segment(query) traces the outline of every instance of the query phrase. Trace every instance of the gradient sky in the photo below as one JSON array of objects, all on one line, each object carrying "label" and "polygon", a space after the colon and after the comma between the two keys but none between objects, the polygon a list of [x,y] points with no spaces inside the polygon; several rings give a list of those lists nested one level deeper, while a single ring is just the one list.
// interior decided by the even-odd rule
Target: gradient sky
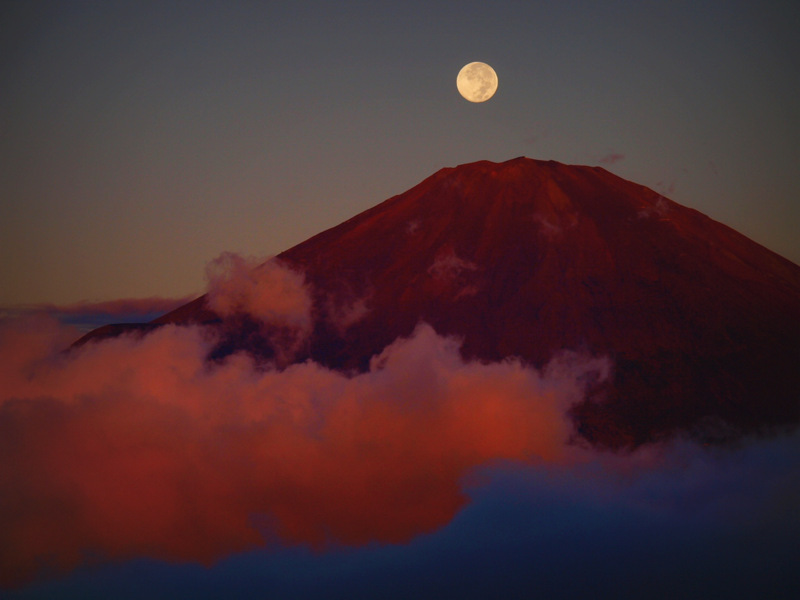
[{"label": "gradient sky", "polygon": [[[177,297],[204,291],[204,265],[225,250],[260,256],[275,254],[410,187],[441,168],[483,159],[502,161],[519,156],[601,166],[720,220],[793,261],[800,262],[800,5],[795,1],[741,1],[379,2],[43,1],[2,2],[0,23],[0,306],[154,296]],[[470,104],[459,97],[454,81],[461,66],[476,59],[491,64],[499,75],[499,92],[486,104]]]},{"label": "gradient sky", "polygon": [[[4,0],[0,6],[0,500],[0,595],[11,598],[359,598],[456,597],[555,598],[798,597],[800,435],[742,441],[740,446],[705,447],[678,439],[617,456],[564,443],[571,430],[564,416],[604,357],[574,359],[539,371],[512,360],[495,363],[463,361],[456,343],[423,326],[410,338],[389,344],[367,373],[342,374],[308,361],[282,371],[254,363],[243,355],[208,362],[215,340],[197,327],[164,327],[142,337],[122,336],[62,352],[76,338],[73,321],[91,327],[124,312],[147,320],[206,288],[205,267],[233,259],[249,275],[251,262],[225,251],[266,258],[419,183],[440,168],[486,159],[500,162],[520,156],[600,166],[701,211],[800,264],[800,3],[791,1],[558,1],[360,2]],[[500,78],[499,92],[484,105],[461,99],[454,83],[461,66],[476,59],[491,64]],[[302,292],[278,318],[303,333],[311,326],[311,300]],[[210,299],[222,302],[237,286],[211,276]],[[282,293],[281,287],[248,277],[245,284]],[[30,304],[62,320],[27,312]]]}]

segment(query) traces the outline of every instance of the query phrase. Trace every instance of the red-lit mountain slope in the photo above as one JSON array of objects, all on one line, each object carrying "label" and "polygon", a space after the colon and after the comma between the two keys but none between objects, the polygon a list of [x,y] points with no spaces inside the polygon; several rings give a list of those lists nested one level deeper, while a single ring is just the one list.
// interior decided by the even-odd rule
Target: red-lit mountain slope
[{"label": "red-lit mountain slope", "polygon": [[[369,358],[425,320],[440,333],[462,337],[464,357],[493,361],[514,355],[540,367],[561,349],[572,349],[611,357],[615,366],[613,381],[595,389],[590,399],[573,410],[578,432],[591,442],[615,447],[641,444],[683,430],[707,437],[797,423],[799,415],[800,363],[800,268],[724,225],[601,169],[520,158],[497,164],[484,161],[441,170],[418,185],[282,253],[278,258],[304,273],[314,295],[315,328],[294,360],[312,359],[340,369],[366,368]],[[269,344],[245,321],[229,326],[220,354],[242,347],[269,355]],[[201,298],[159,319],[157,323],[215,321]],[[366,311],[346,329],[332,317],[359,303]]]}]

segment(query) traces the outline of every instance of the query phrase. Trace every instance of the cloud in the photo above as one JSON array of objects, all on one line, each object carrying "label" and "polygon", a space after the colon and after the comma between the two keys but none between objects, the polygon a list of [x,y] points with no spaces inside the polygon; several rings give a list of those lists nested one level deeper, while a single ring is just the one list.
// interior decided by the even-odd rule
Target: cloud
[{"label": "cloud", "polygon": [[664,190],[664,194],[674,194],[676,187],[676,182],[673,180],[667,184],[663,181],[658,181],[655,185],[655,187]]},{"label": "cloud", "polygon": [[443,280],[451,280],[455,279],[465,272],[477,270],[477,266],[473,263],[460,258],[451,247],[438,253],[434,261],[429,267],[427,271],[435,278]]},{"label": "cloud", "polygon": [[598,159],[599,164],[607,164],[611,165],[624,160],[625,156],[626,155],[618,153],[612,152]]},{"label": "cloud", "polygon": [[342,336],[352,326],[363,319],[370,312],[369,303],[370,296],[369,293],[366,297],[358,298],[344,296],[336,297],[330,294],[325,303],[325,320]]},{"label": "cloud", "polygon": [[169,299],[158,297],[134,298],[97,302],[83,301],[67,305],[51,304],[38,304],[9,307],[0,310],[0,318],[22,317],[29,314],[42,313],[53,316],[62,323],[74,326],[84,332],[111,323],[124,323],[150,321],[190,301],[191,297]]},{"label": "cloud", "polygon": [[276,258],[265,261],[254,258],[246,258],[230,252],[225,252],[206,266],[206,274],[208,281],[208,307],[223,317],[245,315],[265,323],[277,323],[306,330],[310,326],[312,302],[302,273],[293,270]]},{"label": "cloud", "polygon": [[553,223],[548,217],[538,214],[533,216],[533,220],[536,225],[539,232],[544,236],[551,239],[560,236],[563,232],[563,227],[559,224]]},{"label": "cloud", "polygon": [[641,219],[654,217],[660,219],[665,219],[670,211],[671,209],[668,200],[660,194],[655,201],[649,205],[645,206],[638,211],[637,217]]},{"label": "cloud", "polygon": [[119,316],[160,314],[168,312],[191,300],[191,297],[179,298],[171,298],[151,297],[149,298],[137,298],[121,299],[99,302],[90,302],[86,301],[65,305],[54,305],[50,304],[38,305],[38,309],[59,315],[106,315],[110,317]]},{"label": "cloud", "polygon": [[206,275],[208,282],[207,306],[227,322],[228,326],[241,327],[242,321],[256,323],[260,330],[259,336],[269,340],[277,361],[282,364],[288,364],[312,331],[313,303],[310,287],[306,283],[304,274],[293,269],[276,258],[265,260],[244,257],[227,251],[206,266]]},{"label": "cloud", "polygon": [[479,266],[470,261],[460,258],[452,247],[447,247],[438,252],[432,264],[428,267],[427,271],[442,290],[446,289],[450,291],[455,299],[466,296],[475,295],[480,290],[474,282],[473,274],[479,270]]},{"label": "cloud", "polygon": [[[204,359],[217,340],[201,327],[164,326],[143,337],[121,336],[62,352],[74,331],[42,316],[0,323],[0,497],[0,580],[6,584],[28,580],[43,566],[59,573],[91,560],[116,560],[143,556],[166,560],[211,562],[227,554],[263,544],[265,537],[322,547],[330,543],[400,542],[445,525],[467,501],[461,481],[477,466],[502,459],[563,464],[577,459],[580,451],[566,444],[571,428],[564,411],[581,398],[586,380],[608,373],[607,361],[565,355],[540,373],[512,360],[490,364],[464,362],[457,342],[422,324],[409,339],[398,339],[373,360],[368,372],[350,377],[310,362],[277,370],[256,365],[247,354],[234,354],[215,364]],[[282,303],[259,303],[264,297],[221,280],[219,297],[233,310],[270,308],[260,313],[292,320],[302,279],[279,266],[254,275],[276,283]]]}]

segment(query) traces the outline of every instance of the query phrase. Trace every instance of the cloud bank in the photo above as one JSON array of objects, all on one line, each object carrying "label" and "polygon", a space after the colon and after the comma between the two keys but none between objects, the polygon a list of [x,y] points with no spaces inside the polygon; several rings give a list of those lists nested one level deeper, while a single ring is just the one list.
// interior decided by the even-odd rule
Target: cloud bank
[{"label": "cloud bank", "polygon": [[[118,337],[62,352],[75,333],[46,317],[37,316],[0,324],[0,486],[4,505],[0,515],[0,580],[5,585],[27,581],[43,568],[62,573],[90,560],[121,560],[142,556],[173,561],[213,562],[229,553],[258,546],[270,538],[322,547],[332,543],[402,542],[445,525],[466,501],[461,483],[474,467],[502,459],[561,464],[575,459],[576,450],[565,443],[571,433],[564,411],[581,397],[585,380],[608,373],[604,361],[564,355],[540,373],[512,360],[488,365],[462,361],[457,340],[442,337],[423,323],[409,339],[399,339],[374,358],[368,372],[350,377],[309,362],[278,370],[261,366],[242,353],[211,364],[205,358],[215,342],[213,333],[198,327],[165,326],[143,337]],[[270,271],[256,275],[276,282],[286,308],[281,316],[303,323],[293,306],[303,306],[301,279]],[[216,302],[233,310],[259,310],[261,295],[225,279],[220,288],[231,295]]]},{"label": "cloud bank", "polygon": [[41,313],[55,317],[59,322],[76,327],[80,331],[85,332],[110,323],[134,323],[150,321],[190,301],[192,297],[174,298],[149,297],[151,298],[131,298],[97,302],[83,301],[71,304],[40,304],[16,306],[0,308],[0,319],[18,318],[27,315]]},{"label": "cloud bank", "polygon": [[[46,582],[58,597],[92,571],[106,582],[108,570],[129,559],[146,558],[172,563],[216,565],[183,578],[207,592],[221,572],[233,570],[226,582],[242,577],[236,553],[270,589],[254,589],[253,598],[293,590],[296,597],[330,597],[332,589],[353,591],[348,574],[358,569],[360,583],[374,582],[372,597],[409,597],[412,589],[388,588],[380,574],[402,571],[405,581],[441,582],[444,569],[454,590],[485,596],[512,583],[520,597],[532,584],[552,597],[596,593],[598,580],[616,592],[631,584],[631,573],[641,573],[635,596],[651,595],[654,576],[667,597],[685,596],[685,585],[673,573],[702,570],[701,585],[716,585],[733,564],[741,576],[729,587],[734,591],[773,582],[781,591],[793,582],[798,490],[796,437],[719,455],[683,442],[641,448],[629,456],[597,455],[568,443],[573,429],[564,414],[583,397],[585,385],[609,375],[608,360],[564,352],[539,372],[511,359],[493,364],[463,360],[458,340],[441,336],[423,322],[409,338],[396,340],[373,358],[366,372],[347,375],[310,362],[280,367],[238,352],[213,361],[207,358],[226,328],[166,325],[147,334],[94,341],[66,352],[79,333],[42,313],[0,321],[0,586],[7,588],[67,573],[86,563],[104,568]],[[226,320],[251,319],[273,334],[277,326],[302,333],[317,319],[351,321],[368,309],[366,300],[316,298],[303,276],[274,260],[263,265],[227,254],[210,267],[209,295]],[[435,273],[459,276],[470,269],[447,255]],[[117,591],[136,596],[129,576]],[[761,548],[762,563],[752,566],[752,546]]]}]

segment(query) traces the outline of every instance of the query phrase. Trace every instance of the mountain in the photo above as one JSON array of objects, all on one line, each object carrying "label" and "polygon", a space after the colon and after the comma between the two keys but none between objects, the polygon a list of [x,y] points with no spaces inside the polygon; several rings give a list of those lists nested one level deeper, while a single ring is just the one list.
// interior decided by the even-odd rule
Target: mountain
[{"label": "mountain", "polygon": [[[519,158],[501,163],[483,161],[440,170],[416,186],[278,255],[279,261],[304,274],[312,294],[315,319],[309,335],[291,357],[294,362],[310,359],[339,370],[364,370],[372,357],[400,336],[409,336],[420,321],[428,322],[438,333],[460,337],[465,358],[496,362],[512,355],[540,368],[561,350],[572,350],[613,359],[613,379],[593,387],[587,400],[571,409],[579,436],[590,443],[613,448],[632,447],[680,433],[713,440],[794,425],[800,421],[800,268],[719,222],[599,168]],[[220,328],[225,333],[215,357],[243,348],[267,358],[275,354],[270,338],[250,318],[224,319],[210,310],[205,295],[144,327],[171,323],[203,323]],[[118,329],[89,336],[117,335]]]}]

